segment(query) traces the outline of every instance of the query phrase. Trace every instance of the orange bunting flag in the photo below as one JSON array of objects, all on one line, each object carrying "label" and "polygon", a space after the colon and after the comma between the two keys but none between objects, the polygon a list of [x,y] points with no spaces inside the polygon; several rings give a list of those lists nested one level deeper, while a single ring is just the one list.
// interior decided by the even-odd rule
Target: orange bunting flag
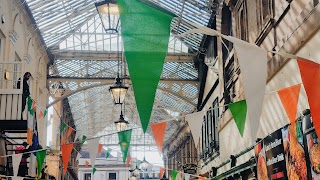
[{"label": "orange bunting flag", "polygon": [[129,166],[131,160],[131,156],[129,155],[128,155],[126,161],[126,167],[130,167]]},{"label": "orange bunting flag", "polygon": [[70,126],[67,133],[67,137],[68,137],[72,134],[73,130]]},{"label": "orange bunting flag", "polygon": [[207,178],[200,176],[199,175],[198,179],[205,180]]},{"label": "orange bunting flag", "polygon": [[61,141],[62,146],[64,144],[66,144],[67,139],[64,137],[63,137]]},{"label": "orange bunting flag", "polygon": [[33,132],[29,127],[27,130],[27,143],[30,145],[32,145]]},{"label": "orange bunting flag", "polygon": [[155,140],[158,148],[158,150],[161,154],[162,150],[162,148],[164,139],[165,131],[167,123],[168,122],[159,122],[161,123],[153,124],[151,126],[154,137]]},{"label": "orange bunting flag", "polygon": [[165,168],[161,167],[160,170],[160,175],[159,173],[160,176],[158,177],[162,178],[165,170]]},{"label": "orange bunting flag", "polygon": [[38,119],[42,118],[44,114],[43,111],[40,111],[38,117]]},{"label": "orange bunting flag", "polygon": [[320,64],[311,61],[306,59],[300,58],[299,57],[297,61],[300,71],[300,73],[305,90],[307,95],[311,113],[311,115],[315,130],[318,136],[320,136],[320,92]]},{"label": "orange bunting flag", "polygon": [[63,144],[65,145],[61,145],[62,156],[63,166],[63,170],[64,174],[65,174],[67,170],[68,164],[72,150],[73,146],[73,144]]},{"label": "orange bunting flag", "polygon": [[98,154],[100,154],[102,150],[103,144],[99,144],[98,149]]},{"label": "orange bunting flag", "polygon": [[297,107],[300,91],[300,89],[301,85],[299,84],[286,88],[282,89],[277,92],[279,96],[283,106],[291,123],[291,124],[295,124],[296,121]]},{"label": "orange bunting flag", "polygon": [[87,160],[85,163],[85,167],[88,168],[89,166],[89,162]]},{"label": "orange bunting flag", "polygon": [[33,100],[32,104],[31,109],[35,109],[36,105],[36,101]]}]

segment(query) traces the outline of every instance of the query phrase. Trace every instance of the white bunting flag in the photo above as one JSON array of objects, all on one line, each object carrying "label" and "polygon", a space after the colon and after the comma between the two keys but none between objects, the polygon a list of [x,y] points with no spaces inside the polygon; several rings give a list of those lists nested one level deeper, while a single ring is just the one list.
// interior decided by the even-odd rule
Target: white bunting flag
[{"label": "white bunting flag", "polygon": [[92,167],[96,166],[95,165],[95,160],[98,153],[99,142],[100,138],[93,138],[95,139],[87,140],[88,144],[88,149],[90,156],[90,162]]},{"label": "white bunting flag", "polygon": [[248,121],[250,125],[251,135],[252,141],[255,142],[260,122],[260,116],[261,116],[264,97],[266,87],[267,73],[267,51],[255,45],[230,36],[225,36],[224,38],[232,42],[233,42],[240,66],[242,81],[243,79],[244,92],[248,109],[247,116],[249,119]]},{"label": "white bunting flag", "polygon": [[36,157],[32,152],[30,156],[29,169],[29,175],[33,177],[37,176],[36,175],[36,170],[37,162]]},{"label": "white bunting flag", "polygon": [[21,162],[22,154],[16,154],[12,156],[12,161],[13,171],[13,175],[16,176],[17,176],[19,168],[20,162]]},{"label": "white bunting flag", "polygon": [[199,112],[198,112],[186,115],[185,118],[189,125],[189,127],[191,131],[193,138],[193,139],[195,143],[195,147],[197,147],[201,133],[202,124],[205,111],[201,111]]},{"label": "white bunting flag", "polygon": [[185,180],[189,180],[191,175],[186,173],[184,173]]},{"label": "white bunting flag", "polygon": [[76,130],[76,132],[74,142],[80,137],[82,137],[82,133],[81,130]]},{"label": "white bunting flag", "polygon": [[81,154],[78,152],[76,159],[77,161],[81,158]]}]

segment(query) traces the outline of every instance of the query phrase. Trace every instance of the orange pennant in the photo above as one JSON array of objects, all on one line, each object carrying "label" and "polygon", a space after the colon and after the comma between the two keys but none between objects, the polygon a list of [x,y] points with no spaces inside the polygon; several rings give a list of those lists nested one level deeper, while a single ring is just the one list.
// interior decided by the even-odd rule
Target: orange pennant
[{"label": "orange pennant", "polygon": [[99,144],[98,149],[98,154],[100,154],[102,150],[103,144]]},{"label": "orange pennant", "polygon": [[62,156],[63,166],[63,170],[64,174],[65,174],[67,170],[68,164],[72,150],[73,146],[73,144],[63,144],[65,145],[61,145]]},{"label": "orange pennant", "polygon": [[207,178],[200,176],[199,175],[198,179],[205,180]]},{"label": "orange pennant", "polygon": [[63,137],[61,141],[62,146],[64,144],[66,144],[67,139],[64,137]]},{"label": "orange pennant", "polygon": [[297,107],[300,91],[301,84],[300,86],[300,84],[279,90],[278,93],[279,96],[283,106],[291,123],[291,124],[295,124],[296,121]]},{"label": "orange pennant", "polygon": [[85,163],[85,164],[86,169],[89,165],[89,162],[87,160]]},{"label": "orange pennant", "polygon": [[162,148],[164,139],[165,131],[167,123],[168,122],[159,122],[161,123],[153,124],[151,126],[152,130],[158,149],[159,152],[162,152]]},{"label": "orange pennant", "polygon": [[300,58],[297,60],[302,80],[307,95],[311,113],[312,120],[317,134],[320,138],[320,64],[311,61],[306,59]]},{"label": "orange pennant", "polygon": [[33,132],[29,127],[27,130],[27,143],[30,145],[32,145]]},{"label": "orange pennant", "polygon": [[165,170],[165,168],[161,167],[160,170],[160,176],[158,177],[162,178]]},{"label": "orange pennant", "polygon": [[72,134],[73,130],[70,126],[67,133],[67,137],[68,137]]},{"label": "orange pennant", "polygon": [[129,155],[128,154],[126,161],[126,167],[128,167],[131,160],[131,156]]},{"label": "orange pennant", "polygon": [[38,114],[38,119],[42,118],[44,114],[43,111],[40,111],[39,116]]}]

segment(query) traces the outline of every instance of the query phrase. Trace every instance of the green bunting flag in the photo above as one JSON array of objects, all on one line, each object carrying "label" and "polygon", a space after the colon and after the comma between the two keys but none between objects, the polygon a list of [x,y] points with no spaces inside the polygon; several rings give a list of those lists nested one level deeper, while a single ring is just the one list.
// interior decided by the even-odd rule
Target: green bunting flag
[{"label": "green bunting flag", "polygon": [[109,148],[108,147],[106,154],[106,160],[110,155],[112,150]]},{"label": "green bunting flag", "polygon": [[83,145],[84,144],[87,138],[84,134],[82,138],[81,145]]},{"label": "green bunting flag", "polygon": [[242,100],[228,105],[229,108],[232,114],[234,120],[241,135],[243,137],[244,130],[245,126],[247,110],[247,107],[246,100]]},{"label": "green bunting flag", "polygon": [[[156,90],[159,82],[168,48],[168,44],[170,33],[170,26],[173,15],[165,13],[146,4],[138,0],[116,0],[119,7],[121,23],[121,32],[124,44],[124,51],[134,92],[134,94],[142,126],[144,133],[147,130],[154,102]],[[136,25],[138,21],[140,25]]]},{"label": "green bunting flag", "polygon": [[33,117],[34,113],[34,109],[32,107],[33,101],[29,95],[28,98],[28,103],[27,101],[28,105],[28,110],[31,116],[32,115]]},{"label": "green bunting flag", "polygon": [[94,166],[92,173],[93,171],[93,175],[96,171],[96,168]]},{"label": "green bunting flag", "polygon": [[60,128],[60,132],[63,132],[66,127],[66,125],[63,121]]},{"label": "green bunting flag", "polygon": [[171,171],[172,179],[172,180],[176,180],[176,175],[177,177],[178,172],[174,170]]},{"label": "green bunting flag", "polygon": [[43,117],[45,118],[47,114],[47,108],[46,110],[45,108]]},{"label": "green bunting flag", "polygon": [[128,151],[130,144],[132,131],[131,129],[129,130],[118,132],[119,143],[121,150],[123,154],[122,157],[123,155],[123,160],[124,164],[126,162],[126,158],[128,153]]},{"label": "green bunting flag", "polygon": [[40,151],[36,152],[36,158],[38,166],[38,170],[37,168],[38,173],[38,177],[39,177],[42,170],[44,160],[46,156],[46,150],[42,150],[44,151]]}]

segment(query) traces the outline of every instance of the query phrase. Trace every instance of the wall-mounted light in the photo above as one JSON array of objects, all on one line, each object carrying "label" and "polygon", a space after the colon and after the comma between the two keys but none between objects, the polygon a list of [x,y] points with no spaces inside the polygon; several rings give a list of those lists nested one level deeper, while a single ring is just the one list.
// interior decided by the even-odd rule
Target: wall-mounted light
[{"label": "wall-mounted light", "polygon": [[10,76],[10,73],[9,72],[5,70],[4,77],[5,80],[9,80]]}]

